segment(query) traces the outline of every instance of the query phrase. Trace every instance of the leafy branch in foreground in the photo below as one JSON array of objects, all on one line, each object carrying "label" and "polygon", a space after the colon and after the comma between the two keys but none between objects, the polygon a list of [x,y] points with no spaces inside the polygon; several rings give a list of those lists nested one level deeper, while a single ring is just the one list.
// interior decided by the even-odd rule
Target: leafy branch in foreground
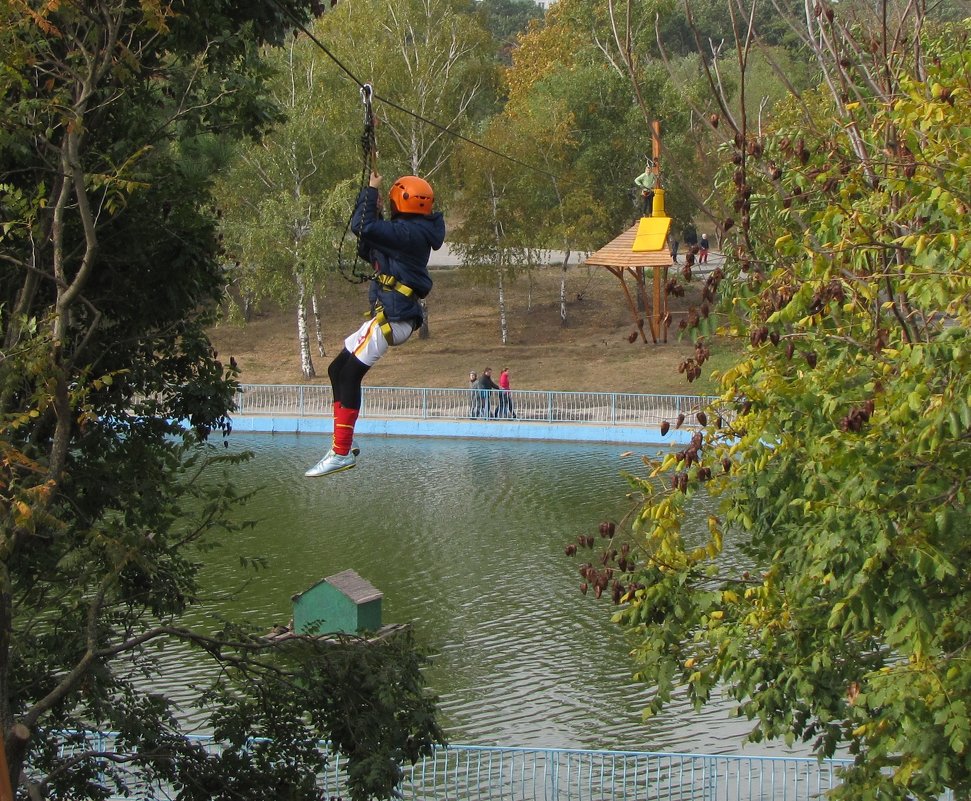
[{"label": "leafy branch in foreground", "polygon": [[[896,24],[841,18],[839,7],[820,4],[806,36],[826,70],[827,81],[778,110],[770,131],[735,137],[723,185],[743,210],[721,288],[721,317],[698,322],[703,333],[714,329],[748,343],[743,359],[720,376],[722,391],[689,447],[646,461],[649,477],[632,479],[647,499],[631,526],[609,538],[600,574],[618,582],[616,621],[635,635],[638,676],[658,688],[649,711],[659,710],[682,685],[696,705],[705,704],[718,685],[737,701],[737,712],[755,722],[750,737],[808,741],[821,757],[845,748],[856,758],[833,798],[937,798],[948,788],[960,799],[971,793],[971,733],[967,705],[971,692],[971,593],[967,567],[971,544],[971,233],[967,224],[971,191],[971,61],[968,23],[935,30],[920,16],[903,16]],[[705,534],[689,533],[681,525],[696,494],[709,493],[718,503]]]},{"label": "leafy branch in foreground", "polygon": [[[258,138],[280,112],[267,93],[267,69],[260,48],[285,39],[292,14],[306,21],[313,3],[294,0],[172,4],[148,0],[41,3],[0,0],[0,207],[4,213],[0,232],[0,726],[10,780],[20,798],[96,799],[135,792],[146,782],[182,783],[183,797],[218,797],[215,787],[258,798],[270,780],[294,799],[319,797],[313,780],[324,759],[316,744],[327,739],[348,756],[352,798],[386,797],[395,790],[395,760],[411,758],[440,737],[420,675],[421,654],[407,636],[390,645],[319,653],[311,646],[270,647],[258,634],[230,629],[215,633],[190,624],[207,611],[199,573],[207,552],[235,530],[233,511],[243,498],[231,486],[235,455],[207,441],[215,431],[227,435],[237,387],[235,365],[221,363],[206,334],[227,286],[211,191],[228,139]],[[235,744],[221,757],[207,756],[187,731],[186,711],[158,688],[171,664],[185,658],[212,671],[211,703],[187,701],[201,715],[215,715],[222,738]],[[94,729],[116,731],[121,750],[111,754],[84,740],[72,754],[59,733]],[[284,743],[251,744],[279,732],[304,737],[306,746],[290,755]],[[332,705],[354,699],[355,715]]]}]

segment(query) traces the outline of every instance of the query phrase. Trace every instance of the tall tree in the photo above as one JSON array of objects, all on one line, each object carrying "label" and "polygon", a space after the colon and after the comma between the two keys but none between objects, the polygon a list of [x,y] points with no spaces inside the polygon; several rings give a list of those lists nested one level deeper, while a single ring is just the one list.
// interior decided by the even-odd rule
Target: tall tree
[{"label": "tall tree", "polygon": [[[262,89],[261,44],[283,41],[289,16],[308,14],[302,2],[169,3],[119,0],[50,3],[4,0],[0,4],[0,88],[4,100],[0,115],[0,265],[0,713],[8,771],[21,796],[97,799],[136,780],[176,782],[187,798],[259,797],[262,787],[292,798],[316,798],[312,780],[323,759],[317,749],[294,744],[329,739],[351,757],[351,789],[355,798],[389,795],[396,782],[396,764],[426,748],[439,735],[422,685],[419,654],[406,638],[385,650],[276,642],[229,625],[218,634],[186,627],[182,615],[205,596],[196,578],[202,554],[223,527],[223,513],[238,500],[229,483],[199,480],[204,468],[228,460],[203,440],[225,424],[236,390],[232,369],[220,364],[204,333],[226,284],[210,195],[212,136],[253,137],[279,116]],[[170,701],[149,689],[156,670],[152,649],[186,643],[215,665],[211,698],[199,700],[227,747],[222,757],[207,755],[184,734]],[[111,762],[78,736],[74,753],[59,748],[65,733],[93,727],[117,732],[121,753]],[[254,750],[250,735],[272,735]],[[361,713],[349,722],[344,704]]]},{"label": "tall tree", "polygon": [[458,141],[446,129],[461,134],[470,132],[477,121],[493,110],[495,102],[495,72],[492,37],[466,5],[456,0],[409,0],[395,3],[388,0],[367,0],[363,3],[341,4],[319,21],[317,29],[339,58],[360,81],[372,83],[376,95],[391,102],[374,104],[379,116],[378,143],[381,171],[388,174],[418,174],[434,183]]},{"label": "tall tree", "polygon": [[[361,267],[355,263],[355,240],[345,232],[361,169],[362,89],[355,81],[368,85],[372,100],[376,116],[377,168],[391,180],[401,174],[416,173],[434,182],[439,207],[446,204],[451,193],[442,170],[457,140],[496,102],[491,38],[476,13],[455,0],[411,0],[405,4],[371,0],[361,4],[341,4],[314,22],[310,39],[303,38],[270,57],[281,69],[275,87],[289,120],[258,144],[241,148],[234,162],[230,179],[221,185],[220,194],[228,209],[226,232],[240,266],[240,283],[246,299],[266,294],[295,303],[303,376],[314,376],[305,316],[308,303],[316,309],[317,292],[327,274],[338,273],[353,281],[362,280]],[[421,335],[428,335],[427,313]]]},{"label": "tall tree", "polygon": [[482,0],[477,5],[479,12],[484,16],[485,22],[497,45],[499,58],[505,63],[510,63],[512,51],[516,48],[518,34],[524,31],[532,20],[541,20],[544,13],[542,7],[533,0]]},{"label": "tall tree", "polygon": [[[821,2],[793,26],[815,58],[822,80],[817,90],[797,94],[761,130],[734,116],[734,142],[725,156],[724,186],[739,215],[723,222],[733,238],[727,272],[711,279],[727,296],[720,330],[749,342],[743,360],[721,376],[723,395],[714,407],[697,413],[701,427],[686,448],[646,461],[651,475],[637,482],[647,499],[634,520],[629,541],[610,543],[603,568],[583,565],[586,580],[621,604],[615,620],[636,634],[638,674],[658,688],[650,710],[660,709],[680,684],[698,706],[721,684],[755,726],[750,737],[808,741],[821,757],[845,747],[855,758],[834,798],[937,799],[948,788],[960,799],[971,794],[971,737],[967,706],[971,684],[971,588],[966,567],[971,546],[971,348],[971,247],[968,228],[969,32],[968,23],[936,29],[918,7],[886,4],[854,11]],[[684,509],[703,489],[718,499],[705,537],[681,530]],[[708,351],[702,340],[686,371],[697,375]],[[744,12],[736,18],[742,49],[753,31]],[[744,560],[723,560],[726,542],[742,552]],[[716,328],[715,316],[698,321],[702,331]]]},{"label": "tall tree", "polygon": [[[629,72],[613,54],[617,47],[609,20],[600,14],[600,7],[585,0],[563,0],[549,9],[543,25],[534,24],[521,36],[510,67],[504,73],[507,103],[488,128],[493,148],[512,158],[504,167],[491,156],[481,156],[467,147],[455,164],[455,183],[462,188],[458,203],[463,224],[456,237],[469,244],[487,232],[474,230],[493,200],[482,183],[484,159],[508,174],[503,198],[495,208],[506,248],[552,248],[568,253],[596,249],[632,223],[637,210],[632,201],[633,178],[643,170],[646,157],[651,151],[651,137],[643,108],[636,99],[639,92],[651,98],[649,118],[655,111],[668,126],[673,152],[685,149],[677,144],[686,125],[686,116],[679,110],[675,93],[660,65],[631,64],[638,82],[635,93]],[[670,193],[669,211],[685,223],[690,218],[690,200],[683,192]],[[567,260],[559,299],[562,322],[568,316],[564,293]]]},{"label": "tall tree", "polygon": [[[360,145],[355,140],[340,105],[330,102],[330,98],[348,85],[335,86],[326,55],[307,37],[293,37],[284,47],[267,49],[267,62],[276,72],[268,87],[278,109],[287,117],[259,141],[244,141],[235,150],[228,169],[219,180],[215,192],[221,209],[226,249],[240,265],[236,280],[239,292],[248,304],[267,299],[294,309],[296,337],[303,379],[316,376],[311,345],[312,332],[321,343],[320,319],[317,314],[319,289],[327,272],[334,272],[339,258],[354,259],[353,244],[347,246],[352,252],[345,254],[340,247],[355,190],[350,181],[361,165]],[[308,326],[308,311],[316,331]]]}]

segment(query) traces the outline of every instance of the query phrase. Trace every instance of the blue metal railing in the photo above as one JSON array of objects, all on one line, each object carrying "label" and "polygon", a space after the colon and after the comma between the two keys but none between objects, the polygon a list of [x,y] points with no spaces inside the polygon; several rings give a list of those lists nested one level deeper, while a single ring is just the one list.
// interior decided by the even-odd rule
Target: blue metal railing
[{"label": "blue metal railing", "polygon": [[[852,760],[818,760],[814,758],[593,750],[509,748],[455,745],[433,749],[432,754],[413,765],[405,765],[399,790],[403,801],[644,801],[808,801],[821,798],[840,782],[839,768],[850,765]],[[334,754],[317,781],[324,798],[339,796],[344,792],[344,760]],[[112,733],[89,732],[84,745],[75,738],[66,741],[62,756],[69,756],[86,746],[106,755],[112,754],[115,737]],[[175,789],[162,785],[148,786],[143,783],[133,785],[134,793],[128,797],[145,801],[157,801],[174,798]],[[195,735],[193,739],[209,753],[218,754],[221,745],[209,737]]]},{"label": "blue metal railing", "polygon": [[[703,396],[513,390],[509,392],[511,412],[505,413],[499,402],[501,394],[493,389],[483,398],[474,390],[464,389],[397,387],[363,387],[362,417],[458,420],[482,417],[500,417],[527,422],[587,424],[622,426],[636,425],[657,426],[664,420],[673,421],[682,413],[690,425],[698,411],[707,407],[715,399]],[[236,414],[254,416],[273,415],[305,418],[331,416],[332,394],[330,385],[263,385],[249,384],[241,386],[236,398]]]}]

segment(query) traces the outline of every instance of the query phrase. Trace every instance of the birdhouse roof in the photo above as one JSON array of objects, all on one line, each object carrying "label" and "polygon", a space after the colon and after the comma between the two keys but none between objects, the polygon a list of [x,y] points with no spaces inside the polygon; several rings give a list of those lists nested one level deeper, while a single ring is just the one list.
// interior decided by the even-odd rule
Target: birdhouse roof
[{"label": "birdhouse roof", "polygon": [[[584,263],[588,265],[614,268],[670,266],[673,262],[670,253],[666,247],[659,250],[636,252],[633,249],[640,225],[640,221],[606,245],[586,258]],[[670,218],[644,218],[658,221],[664,219],[670,222]]]},{"label": "birdhouse roof", "polygon": [[354,602],[359,604],[383,598],[383,593],[353,570],[349,569],[328,577],[324,581],[339,590]]}]

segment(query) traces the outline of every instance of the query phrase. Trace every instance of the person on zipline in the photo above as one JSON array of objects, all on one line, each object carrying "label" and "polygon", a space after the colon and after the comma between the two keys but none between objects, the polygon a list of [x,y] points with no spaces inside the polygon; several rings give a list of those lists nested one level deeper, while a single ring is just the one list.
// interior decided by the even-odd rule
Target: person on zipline
[{"label": "person on zipline", "polygon": [[434,193],[430,184],[420,177],[409,175],[395,181],[389,192],[390,219],[383,220],[378,206],[382,177],[372,169],[368,186],[359,193],[351,221],[351,229],[358,238],[358,252],[371,263],[375,271],[369,290],[371,318],[344,340],[344,347],[327,368],[333,391],[333,438],[331,450],[304,474],[315,477],[354,468],[358,451],[353,442],[353,434],[361,405],[363,377],[387,351],[390,346],[403,344],[424,321],[420,301],[429,294],[433,284],[427,267],[431,251],[441,248],[445,238],[445,222],[442,214],[433,210]]}]

